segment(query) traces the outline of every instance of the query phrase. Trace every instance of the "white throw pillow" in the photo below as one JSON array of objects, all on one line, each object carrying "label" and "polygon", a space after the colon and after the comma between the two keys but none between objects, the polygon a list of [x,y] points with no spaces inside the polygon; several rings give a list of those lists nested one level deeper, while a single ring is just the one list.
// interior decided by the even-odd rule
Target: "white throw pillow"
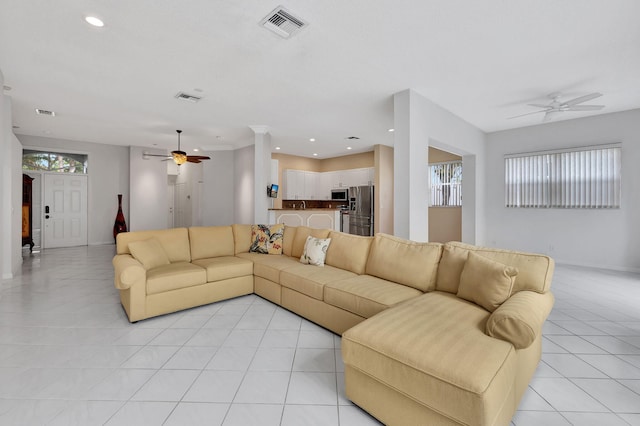
[{"label": "white throw pillow", "polygon": [[327,250],[331,240],[330,238],[322,239],[308,236],[305,244],[303,253],[300,259],[301,263],[314,265],[317,266],[324,266]]}]

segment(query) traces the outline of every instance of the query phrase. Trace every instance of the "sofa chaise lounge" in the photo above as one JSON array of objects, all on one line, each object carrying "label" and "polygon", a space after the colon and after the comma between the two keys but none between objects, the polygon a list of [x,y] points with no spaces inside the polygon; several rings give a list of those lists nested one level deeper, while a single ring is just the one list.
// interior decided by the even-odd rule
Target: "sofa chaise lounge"
[{"label": "sofa chaise lounge", "polygon": [[[254,293],[341,335],[347,397],[384,423],[392,425],[508,425],[540,360],[542,326],[553,306],[553,296],[549,290],[554,268],[553,259],[543,255],[485,248],[454,242],[444,244],[414,242],[383,234],[372,237],[361,237],[334,231],[301,227],[284,227],[281,254],[266,254],[251,252],[254,236],[252,226],[235,224],[231,226],[197,227],[123,233],[117,236],[117,253],[113,260],[116,287],[120,290],[121,302],[131,322],[238,296]],[[309,239],[329,240],[323,267],[300,263]]]}]

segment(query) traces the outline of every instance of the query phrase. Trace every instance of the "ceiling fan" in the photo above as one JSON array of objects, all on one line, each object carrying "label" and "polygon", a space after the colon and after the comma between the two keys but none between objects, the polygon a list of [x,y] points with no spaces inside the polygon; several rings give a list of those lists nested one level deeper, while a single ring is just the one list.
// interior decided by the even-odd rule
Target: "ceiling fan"
[{"label": "ceiling fan", "polygon": [[166,155],[156,154],[143,153],[143,157],[148,157],[152,156],[157,157],[162,157],[168,160],[172,159],[178,166],[186,162],[195,163],[199,163],[203,160],[208,160],[211,158],[207,156],[197,156],[189,155],[185,152],[180,149],[180,136],[183,130],[176,130],[178,137],[178,149],[171,152],[170,156]]},{"label": "ceiling fan", "polygon": [[602,94],[597,92],[592,93],[569,100],[564,102],[560,101],[562,94],[559,92],[554,92],[548,95],[548,97],[552,101],[548,104],[541,104],[533,103],[527,105],[543,109],[511,117],[508,118],[511,119],[538,113],[545,113],[542,121],[545,122],[549,121],[555,117],[559,113],[571,111],[592,111],[604,109],[604,105],[579,105],[583,103],[602,96]]}]

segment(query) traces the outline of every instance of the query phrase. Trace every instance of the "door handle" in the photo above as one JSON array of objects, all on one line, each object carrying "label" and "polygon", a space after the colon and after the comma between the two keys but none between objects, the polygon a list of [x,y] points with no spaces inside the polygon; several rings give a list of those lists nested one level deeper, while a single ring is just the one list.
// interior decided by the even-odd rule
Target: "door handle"
[{"label": "door handle", "polygon": [[49,214],[50,210],[48,205],[46,206],[45,207],[45,213],[48,214]]}]

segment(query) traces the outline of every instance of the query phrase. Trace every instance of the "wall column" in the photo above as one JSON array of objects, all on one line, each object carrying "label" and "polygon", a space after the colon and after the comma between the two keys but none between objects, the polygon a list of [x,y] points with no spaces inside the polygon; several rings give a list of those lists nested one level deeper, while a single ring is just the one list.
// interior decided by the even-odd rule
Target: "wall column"
[{"label": "wall column", "polygon": [[428,157],[429,135],[428,121],[420,115],[416,103],[416,93],[410,90],[405,90],[394,95],[394,204],[393,231],[396,236],[417,241],[428,241],[428,198],[429,194],[428,181]]},{"label": "wall column", "polygon": [[22,262],[21,244],[22,204],[22,146],[13,133],[12,122],[12,107],[11,98],[4,94],[4,78],[2,72],[0,71],[0,108],[0,150],[2,154],[0,161],[0,236],[0,279],[10,279],[19,273]]},{"label": "wall column", "polygon": [[249,126],[255,133],[254,168],[254,223],[259,224],[268,224],[268,212],[269,200],[266,189],[271,179],[271,140],[268,126],[260,125]]}]

